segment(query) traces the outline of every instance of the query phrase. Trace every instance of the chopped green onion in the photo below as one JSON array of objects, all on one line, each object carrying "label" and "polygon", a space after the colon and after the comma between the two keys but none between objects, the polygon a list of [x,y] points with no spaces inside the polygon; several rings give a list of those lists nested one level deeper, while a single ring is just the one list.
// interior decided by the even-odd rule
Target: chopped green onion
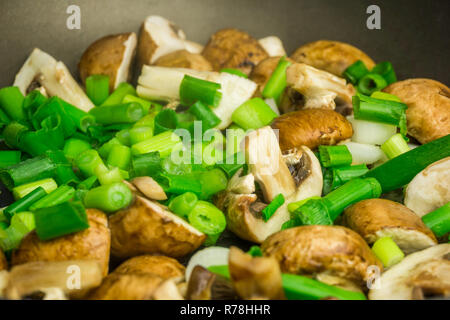
[{"label": "chopped green onion", "polygon": [[234,75],[236,75],[240,77],[245,78],[247,79],[248,77],[247,75],[238,69],[230,68],[224,68],[220,70],[220,73],[228,73]]},{"label": "chopped green onion", "polygon": [[233,112],[232,117],[232,121],[239,125],[241,127],[246,130],[251,129],[257,129],[267,125],[271,123],[273,119],[277,118],[277,114],[260,98],[254,98],[245,102],[241,105]]},{"label": "chopped green onion", "polygon": [[396,102],[402,102],[400,98],[398,96],[391,94],[386,93],[381,91],[377,91],[373,93],[372,93],[370,97],[373,98],[383,100],[388,100]]},{"label": "chopped green onion", "polygon": [[94,116],[97,122],[101,124],[110,124],[129,123],[133,123],[141,119],[144,115],[144,109],[141,104],[133,102],[132,103],[107,106],[96,107],[90,110],[90,114]]},{"label": "chopped green onion", "polygon": [[262,92],[262,96],[265,98],[273,98],[279,103],[282,94],[287,85],[286,78],[286,72],[287,68],[292,64],[288,61],[283,56],[279,61],[275,69],[266,84]]},{"label": "chopped green onion", "polygon": [[326,168],[322,167],[323,177],[323,182],[322,195],[327,195],[328,193],[332,191],[333,181],[333,177],[332,168]]},{"label": "chopped green onion", "polygon": [[109,106],[121,104],[123,100],[126,95],[132,95],[136,96],[136,91],[134,87],[130,84],[125,82],[119,84],[115,90],[101,105],[102,106]]},{"label": "chopped green onion", "polygon": [[119,168],[115,167],[111,169],[109,169],[103,164],[101,164],[96,167],[94,171],[101,185],[107,185],[118,182],[121,182],[124,178]]},{"label": "chopped green onion", "polygon": [[294,213],[296,209],[297,209],[308,201],[311,200],[315,199],[319,199],[322,197],[318,196],[313,196],[302,200],[290,203],[289,203],[287,207],[289,212],[292,213]]},{"label": "chopped green onion", "polygon": [[142,98],[131,95],[127,95],[123,98],[122,103],[125,103],[136,102],[141,104],[146,114],[151,113],[156,113],[162,110],[162,105],[159,104]]},{"label": "chopped green onion", "polygon": [[221,121],[210,108],[198,100],[197,102],[192,105],[189,109],[188,111],[195,116],[198,120],[202,121],[202,131],[204,132],[209,129],[216,127]]},{"label": "chopped green onion", "polygon": [[20,244],[21,240],[31,231],[35,228],[35,223],[34,214],[30,212],[19,212],[12,217],[10,226],[0,231],[0,245],[3,251],[7,252],[14,249],[17,249]]},{"label": "chopped green onion", "polygon": [[181,194],[188,192],[192,192],[197,195],[201,195],[202,191],[202,185],[199,180],[195,180],[195,176],[191,174],[183,174],[179,175],[171,174],[162,174],[157,178],[158,182],[163,188],[166,193],[170,193]]},{"label": "chopped green onion", "polygon": [[360,177],[366,174],[369,170],[365,164],[361,164],[359,165],[347,166],[332,168],[332,183],[331,188],[333,190],[347,182],[355,178]]},{"label": "chopped green onion", "polygon": [[130,204],[133,196],[131,190],[123,182],[115,183],[98,187],[92,189],[87,192],[84,198],[84,203],[87,208],[95,208],[103,211],[107,213],[111,213],[126,207]]},{"label": "chopped green onion", "polygon": [[46,178],[48,179],[44,179],[32,182],[22,185],[16,187],[12,189],[12,191],[13,195],[16,200],[21,199],[34,190],[39,187],[42,187],[48,194],[57,188],[57,185],[55,181],[51,178]]},{"label": "chopped green onion", "polygon": [[253,257],[262,257],[263,255],[261,248],[259,246],[255,246],[255,245],[251,247],[247,253],[248,254],[252,256]]},{"label": "chopped green onion", "polygon": [[297,223],[298,222],[294,219],[291,219],[287,221],[282,224],[281,229],[282,230],[288,229],[291,228],[298,226]]},{"label": "chopped green onion", "polygon": [[[36,110],[31,119],[34,127],[37,130],[42,128],[44,119],[53,116],[59,116],[61,124],[62,129],[64,132],[64,137],[66,138],[71,136],[76,130],[76,124],[66,110],[65,105],[70,105],[58,97],[54,96],[49,99]],[[79,111],[84,114],[81,110]]]},{"label": "chopped green onion", "polygon": [[396,134],[389,138],[383,145],[382,143],[381,148],[388,158],[391,159],[396,157],[404,153],[409,151],[410,149],[407,143],[401,134]]},{"label": "chopped green onion", "polygon": [[16,150],[9,150],[7,151],[0,151],[0,169],[6,168],[19,163],[20,161],[21,156],[21,152]]},{"label": "chopped green onion", "polygon": [[181,217],[187,220],[188,218],[189,212],[193,209],[196,204],[198,200],[198,198],[195,193],[189,192],[185,193],[177,196],[170,201],[169,206],[168,206],[171,211]]},{"label": "chopped green onion", "polygon": [[209,199],[213,195],[220,191],[225,190],[228,182],[227,178],[224,172],[220,169],[214,168],[214,169],[197,173],[195,174],[197,179],[201,184],[201,192],[199,195],[199,199]]},{"label": "chopped green onion", "polygon": [[86,78],[85,82],[86,90],[86,94],[95,105],[101,105],[108,98],[109,94],[109,76],[105,75],[95,74],[97,75],[92,75]]},{"label": "chopped green onion", "polygon": [[62,106],[65,111],[75,124],[78,129],[83,132],[86,133],[89,127],[95,124],[95,117],[92,115],[66,102],[67,101],[60,100]]},{"label": "chopped green onion", "polygon": [[102,145],[98,150],[98,152],[102,158],[106,159],[114,145],[123,145],[119,140],[117,137],[114,137]]},{"label": "chopped green onion", "polygon": [[20,123],[16,122],[10,122],[4,129],[2,134],[5,141],[8,146],[12,148],[16,148],[19,147],[20,141],[23,136],[23,134],[29,130],[27,127]]},{"label": "chopped green onion", "polygon": [[131,161],[131,150],[129,147],[121,145],[114,145],[111,150],[106,161],[107,165],[120,168],[121,169],[126,170],[129,168]]},{"label": "chopped green onion", "polygon": [[367,95],[371,95],[373,92],[382,90],[384,88],[388,85],[387,81],[380,75],[372,73],[369,73],[362,77],[359,81],[357,87],[358,91],[363,94]]},{"label": "chopped green onion", "polygon": [[348,80],[348,81],[354,85],[356,85],[360,79],[370,72],[369,71],[365,65],[361,60],[358,60],[347,68],[343,73],[343,77]]},{"label": "chopped green onion", "polygon": [[241,151],[229,156],[226,158],[224,163],[216,164],[216,166],[222,170],[227,174],[228,178],[231,178],[238,170],[244,166],[245,162],[245,157],[244,153]]},{"label": "chopped green onion", "polygon": [[136,155],[137,154],[142,154],[157,151],[160,153],[161,158],[164,158],[170,155],[173,150],[177,147],[182,145],[180,137],[171,131],[167,131],[156,135],[149,139],[133,145],[132,148],[132,154]]},{"label": "chopped green onion", "polygon": [[11,121],[4,111],[0,108],[0,129],[6,125],[8,125]]},{"label": "chopped green onion", "polygon": [[140,176],[155,176],[161,169],[160,160],[160,156],[159,152],[144,153],[146,154],[134,155],[132,158],[132,166],[135,176],[139,177]]},{"label": "chopped green onion", "polygon": [[272,200],[270,204],[265,207],[262,211],[262,216],[264,221],[267,222],[279,208],[284,204],[285,200],[284,196],[280,193]]},{"label": "chopped green onion", "polygon": [[100,165],[104,165],[103,161],[96,150],[92,149],[85,151],[78,156],[75,160],[75,164],[86,177],[90,176],[95,175],[95,169]]},{"label": "chopped green onion", "polygon": [[134,127],[130,129],[129,128],[130,142],[132,144],[134,144],[147,140],[153,136],[153,128],[151,127],[144,126],[140,126],[138,127]]},{"label": "chopped green onion", "polygon": [[206,201],[198,200],[193,209],[189,212],[188,217],[188,221],[193,227],[207,235],[207,239],[204,244],[207,245],[213,245],[226,226],[226,220],[223,212],[216,207],[212,204]]},{"label": "chopped green onion", "polygon": [[159,134],[166,131],[170,131],[176,129],[177,127],[178,122],[177,115],[175,111],[171,109],[165,109],[163,110],[157,114],[154,120],[154,132],[155,134]]},{"label": "chopped green onion", "polygon": [[384,267],[388,268],[398,263],[403,259],[405,255],[395,242],[393,241],[391,237],[382,237],[375,241],[372,248],[373,252],[379,260],[383,263]]},{"label": "chopped green onion", "polygon": [[327,168],[330,167],[349,165],[352,163],[352,156],[346,145],[331,146],[319,145],[319,155],[322,166]]},{"label": "chopped green onion", "polygon": [[395,72],[391,63],[389,62],[381,62],[376,65],[371,71],[373,73],[381,75],[386,81],[388,85],[393,83],[397,81],[397,78]]},{"label": "chopped green onion", "polygon": [[72,160],[76,158],[82,153],[87,150],[92,149],[91,144],[88,142],[84,140],[76,139],[72,138],[67,140],[66,141],[63,150],[64,154],[68,159],[72,159]]},{"label": "chopped green onion", "polygon": [[77,232],[89,228],[89,223],[85,209],[80,202],[65,202],[55,206],[38,209],[35,212],[36,232],[40,240],[45,241]]},{"label": "chopped green onion", "polygon": [[22,198],[16,201],[3,210],[4,216],[9,220],[11,220],[12,216],[15,214],[20,212],[29,210],[32,205],[47,195],[46,191],[41,187],[38,187],[28,194]]},{"label": "chopped green onion", "polygon": [[28,119],[30,119],[37,109],[48,100],[47,99],[39,90],[33,90],[26,96],[23,102],[23,107],[25,114]]},{"label": "chopped green onion", "polygon": [[450,231],[450,201],[448,203],[439,208],[434,211],[427,214],[422,217],[422,220],[428,228],[429,228],[434,232],[437,237],[441,237]]},{"label": "chopped green onion", "polygon": [[127,146],[131,146],[131,140],[130,136],[129,129],[123,129],[116,133],[115,136],[119,141],[122,144]]},{"label": "chopped green onion", "polygon": [[[149,127],[153,129],[154,129],[154,122],[156,114],[148,114],[136,122],[133,126],[133,128],[140,127]],[[158,110],[157,114],[159,112]]]},{"label": "chopped green onion", "polygon": [[325,201],[321,199],[310,199],[293,212],[293,217],[297,225],[332,225],[333,221],[330,216],[328,208]]},{"label": "chopped green onion", "polygon": [[46,156],[56,165],[56,169],[54,178],[59,185],[66,184],[75,184],[79,182],[78,178],[75,174],[72,167],[71,163],[67,159],[62,151],[58,150],[59,151],[47,151]]},{"label": "chopped green onion", "polygon": [[77,185],[77,189],[85,190],[89,190],[97,183],[98,179],[96,176],[91,176],[86,179],[82,181]]},{"label": "chopped green onion", "polygon": [[63,203],[70,200],[74,197],[75,192],[74,188],[67,185],[62,185],[55,190],[41,198],[37,201],[32,204],[29,208],[29,210],[34,211],[41,208],[50,207]]},{"label": "chopped green onion", "polygon": [[0,106],[7,115],[13,120],[25,120],[25,115],[23,109],[23,105],[24,97],[19,88],[15,86],[11,86],[9,87],[5,87],[0,90]]},{"label": "chopped green onion", "polygon": [[180,85],[179,91],[180,99],[180,103],[184,105],[189,106],[198,101],[200,101],[206,105],[209,106],[217,107],[222,97],[222,93],[220,91],[221,85],[217,83],[192,77],[188,75],[185,75]]}]

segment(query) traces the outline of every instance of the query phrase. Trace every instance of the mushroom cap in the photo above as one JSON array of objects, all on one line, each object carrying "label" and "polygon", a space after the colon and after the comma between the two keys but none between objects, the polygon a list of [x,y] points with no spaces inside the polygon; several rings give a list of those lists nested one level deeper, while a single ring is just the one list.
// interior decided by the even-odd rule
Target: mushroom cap
[{"label": "mushroom cap", "polygon": [[359,202],[346,209],[342,217],[342,221],[344,225],[360,234],[369,244],[374,243],[377,239],[388,236],[392,238],[401,249],[407,254],[413,252],[435,245],[437,241],[433,233],[422,221],[419,216],[400,203],[385,199],[367,199]]},{"label": "mushroom cap", "polygon": [[233,300],[237,299],[237,295],[231,283],[227,278],[211,272],[205,268],[197,264],[192,270],[192,274],[189,279],[186,295],[186,298],[190,300]]},{"label": "mushroom cap", "polygon": [[108,269],[110,254],[111,237],[106,216],[103,212],[95,209],[87,209],[86,211],[90,227],[82,231],[60,237],[47,241],[41,241],[38,237],[35,231],[28,234],[22,241],[18,249],[13,252],[11,260],[11,265],[13,266],[35,261],[56,261],[79,260],[96,260],[100,263],[104,276],[108,273]]},{"label": "mushroom cap", "polygon": [[7,270],[8,268],[8,264],[5,256],[2,250],[0,248],[0,271],[3,270]]},{"label": "mushroom cap", "polygon": [[128,81],[130,77],[130,69],[135,53],[137,38],[135,32],[121,34],[109,35],[97,40],[86,49],[81,58],[78,67],[81,80],[85,83],[86,78],[95,74],[100,74],[109,76],[109,86],[111,91],[115,88],[122,82]]},{"label": "mushroom cap", "polygon": [[212,35],[208,43],[201,54],[209,61],[210,61],[215,71],[219,71],[224,68],[233,68],[238,69],[248,75],[257,64],[268,57],[267,53],[258,41],[245,32],[240,30],[229,28],[231,29],[222,29]]},{"label": "mushroom cap", "polygon": [[339,113],[329,109],[304,109],[282,115],[276,118],[271,125],[273,129],[279,129],[279,141],[280,147],[283,152],[301,146],[306,146],[311,149],[315,149],[320,145],[333,145],[343,140],[351,138],[353,131],[352,127],[349,121]]},{"label": "mushroom cap", "polygon": [[406,112],[408,134],[409,134],[423,144],[450,134],[450,89],[445,85],[437,81],[429,79],[410,79],[398,82],[392,84],[382,91],[398,96],[402,101],[408,105]]},{"label": "mushroom cap", "polygon": [[111,232],[111,250],[113,255],[122,258],[145,254],[163,254],[174,258],[185,256],[199,247],[204,241],[206,236],[179,217],[172,213],[164,206],[152,201],[136,195],[134,203],[130,207],[121,210],[109,217],[109,221]]},{"label": "mushroom cap", "polygon": [[439,208],[449,202],[450,202],[450,157],[447,157],[431,164],[414,177],[414,178],[408,185],[406,189],[404,202],[406,206],[420,216],[422,216]]},{"label": "mushroom cap", "polygon": [[[271,56],[259,62],[253,69],[249,76],[249,79],[255,82],[258,86],[258,91],[261,92],[263,91],[264,87],[271,76],[273,72],[276,68],[281,57],[282,56]],[[288,61],[292,59],[287,58]]]},{"label": "mushroom cap", "polygon": [[359,49],[349,44],[336,41],[321,40],[309,43],[308,43],[296,49],[291,56],[291,59],[297,62],[307,64],[319,69],[324,70],[338,76],[342,76],[344,70],[358,60],[364,61],[363,62],[370,71],[375,65],[375,63],[369,56]]},{"label": "mushroom cap", "polygon": [[407,256],[400,262],[390,268],[381,275],[379,288],[374,288],[370,290],[368,296],[370,300],[403,300],[422,299],[426,296],[450,296],[450,244],[447,243],[434,246],[414,253]]},{"label": "mushroom cap", "polygon": [[165,67],[184,68],[197,70],[202,71],[212,71],[212,67],[210,62],[204,58],[201,54],[196,53],[192,53],[188,51],[183,49],[172,52],[158,58],[153,65]]},{"label": "mushroom cap", "polygon": [[339,226],[331,226],[313,225],[311,226],[303,226],[286,229],[274,234],[265,240],[261,246],[264,256],[274,257],[280,264],[281,271],[292,274],[313,275],[324,273],[350,280],[358,284],[362,284],[370,275],[367,268],[374,265],[382,269],[382,264],[375,256],[363,238],[355,232],[347,228]]}]

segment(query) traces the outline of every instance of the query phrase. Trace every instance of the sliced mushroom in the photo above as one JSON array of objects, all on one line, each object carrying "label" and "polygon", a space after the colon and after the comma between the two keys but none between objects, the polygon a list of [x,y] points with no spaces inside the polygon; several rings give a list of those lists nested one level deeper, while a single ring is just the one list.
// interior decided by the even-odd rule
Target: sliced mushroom
[{"label": "sliced mushroom", "polygon": [[196,54],[201,54],[202,50],[203,52],[204,47],[203,45],[193,41],[187,40],[185,40],[185,44],[186,48],[187,51]]},{"label": "sliced mushroom", "polygon": [[353,109],[352,104],[352,97],[356,92],[351,84],[346,84],[346,80],[332,74],[301,63],[295,63],[288,67],[286,74],[287,84],[287,88],[282,100],[280,108],[282,111],[287,112],[305,108],[322,108],[335,110],[345,115],[351,114]]},{"label": "sliced mushroom", "polygon": [[429,79],[409,79],[394,83],[383,90],[386,92],[398,96],[402,101],[408,105],[406,112],[408,134],[416,139],[423,144],[444,136],[450,134],[450,89],[442,83]]},{"label": "sliced mushroom", "polygon": [[230,247],[229,262],[229,268],[230,276],[233,286],[241,299],[273,299],[277,300],[285,298],[282,283],[281,273],[279,265],[276,259],[269,257],[252,257],[236,247]]},{"label": "sliced mushroom", "polygon": [[346,68],[358,60],[364,61],[363,62],[370,71],[375,65],[374,61],[362,51],[351,45],[336,41],[321,40],[309,43],[308,43],[295,50],[291,57],[294,61],[307,64],[319,69],[329,72],[340,77]]},{"label": "sliced mushroom", "polygon": [[420,217],[406,207],[399,203],[390,200],[382,199],[370,199],[358,202],[345,210],[342,219],[343,224],[358,233],[371,245],[380,238],[389,236],[407,254],[438,244],[432,231],[425,226]]},{"label": "sliced mushroom", "polygon": [[209,271],[201,266],[196,266],[192,271],[191,276],[189,279],[186,297],[191,300],[230,300],[237,299],[237,295],[230,281],[224,277]]},{"label": "sliced mushroom", "polygon": [[370,290],[368,297],[372,300],[404,300],[423,299],[429,297],[450,297],[450,244],[440,244],[407,256],[399,263],[395,265],[381,275],[379,288],[374,288]]},{"label": "sliced mushroom", "polygon": [[185,256],[199,247],[204,241],[206,237],[205,235],[171,212],[165,207],[156,202],[144,198],[136,195],[134,203],[131,206],[116,213],[109,217],[109,221],[111,232],[111,250],[113,255],[120,258],[129,257],[144,254],[163,254],[174,258]]},{"label": "sliced mushroom", "polygon": [[2,250],[0,248],[0,271],[3,270],[7,270],[8,268],[8,264],[5,256]]},{"label": "sliced mushroom", "polygon": [[109,86],[111,91],[115,89],[120,83],[129,81],[131,76],[130,71],[134,56],[136,51],[137,37],[135,32],[104,36],[97,40],[86,49],[81,58],[78,67],[81,80],[85,83],[86,78],[92,75],[100,74],[109,76]]},{"label": "sliced mushroom", "polygon": [[238,69],[248,75],[254,66],[264,59],[268,57],[267,53],[258,41],[245,32],[237,29],[223,29],[213,34],[204,49],[202,54],[206,59],[210,61],[215,71],[219,71],[224,68],[233,68]]},{"label": "sliced mushroom", "polygon": [[271,125],[273,129],[278,129],[280,149],[284,152],[302,146],[306,146],[311,149],[315,149],[320,145],[334,145],[341,141],[351,138],[353,131],[350,122],[340,114],[332,110],[324,109],[305,109],[285,114],[276,118]]},{"label": "sliced mushroom", "polygon": [[422,216],[437,209],[450,201],[450,157],[447,157],[431,164],[417,175],[414,178],[408,185],[406,189],[404,202],[406,206],[420,216]]},{"label": "sliced mushroom", "polygon": [[94,106],[83,90],[74,79],[65,65],[61,62],[56,60],[48,54],[37,48],[35,48],[23,65],[16,77],[13,85],[18,87],[25,96],[31,84],[36,81],[41,85],[50,96],[57,96],[82,110],[87,112]]},{"label": "sliced mushroom", "polygon": [[167,196],[163,189],[155,180],[150,177],[146,176],[141,177],[133,178],[132,183],[143,195],[152,200],[166,200]]},{"label": "sliced mushroom", "polygon": [[260,44],[268,54],[270,57],[285,56],[287,55],[282,42],[281,39],[275,36],[267,36],[269,37],[262,38],[258,40]]},{"label": "sliced mushroom", "polygon": [[184,298],[181,294],[179,289],[175,283],[174,281],[169,279],[161,283],[156,289],[153,293],[153,299],[156,300],[184,300]]},{"label": "sliced mushroom", "polygon": [[212,67],[209,61],[205,59],[202,55],[196,53],[192,53],[186,50],[179,50],[167,54],[158,58],[153,65],[165,67],[184,68],[197,70],[202,71],[212,71]]},{"label": "sliced mushroom", "polygon": [[87,209],[86,211],[90,227],[82,231],[47,241],[41,241],[35,232],[28,234],[22,241],[18,249],[13,252],[10,265],[14,266],[30,262],[39,261],[55,261],[78,260],[97,260],[101,264],[104,277],[108,273],[108,269],[110,254],[111,237],[106,216],[103,212],[95,209]]},{"label": "sliced mushroom", "polygon": [[[261,246],[264,256],[273,257],[280,263],[281,272],[311,276],[316,276],[323,273],[350,281],[361,287],[371,274],[368,268],[371,266],[376,266],[382,270],[382,263],[376,258],[363,238],[353,231],[344,227],[338,226],[329,226],[313,225],[311,226],[304,226],[287,229],[274,234],[265,240]],[[322,277],[322,282],[327,278]]]}]

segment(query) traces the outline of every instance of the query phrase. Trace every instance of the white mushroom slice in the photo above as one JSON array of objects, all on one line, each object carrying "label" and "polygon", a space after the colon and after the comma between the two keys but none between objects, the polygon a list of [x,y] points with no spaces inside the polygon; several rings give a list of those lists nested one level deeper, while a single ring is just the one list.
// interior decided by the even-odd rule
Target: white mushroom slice
[{"label": "white mushroom slice", "polygon": [[51,56],[37,48],[35,48],[26,61],[16,76],[15,81],[13,85],[19,87],[22,93],[26,94],[28,88],[33,81],[37,81],[45,89],[49,96],[57,96],[82,110],[87,112],[94,106],[83,90],[74,79],[65,65],[61,62],[57,61]]},{"label": "white mushroom slice", "polygon": [[286,56],[286,52],[282,43],[281,39],[275,36],[267,36],[269,37],[262,38],[258,40],[260,44],[268,54],[271,57],[282,56]]},{"label": "white mushroom slice", "polygon": [[332,74],[301,63],[293,63],[287,70],[287,85],[304,96],[305,100],[304,108],[322,108],[335,109],[336,105],[335,99],[339,99],[341,103],[351,105],[352,97],[354,93],[354,89],[351,85],[347,85],[345,79],[336,76]]},{"label": "white mushroom slice", "polygon": [[137,43],[137,38],[136,33],[132,32],[127,40],[123,44],[125,48],[123,55],[122,61],[117,71],[116,79],[114,84],[114,88],[117,88],[118,85],[123,82],[127,82],[129,78],[129,74],[135,51]]},{"label": "white mushroom slice", "polygon": [[233,176],[229,181],[227,187],[227,191],[239,194],[251,194],[255,192],[255,180],[253,174],[248,174],[244,176],[241,176],[243,170],[241,167]]},{"label": "white mushroom slice", "polygon": [[368,296],[372,300],[403,300],[422,299],[427,296],[450,296],[450,244],[440,244],[421,251],[419,251],[405,257],[402,261],[383,273],[380,278],[379,286],[371,289]]},{"label": "white mushroom slice", "polygon": [[186,50],[192,53],[200,54],[203,50],[204,46],[198,43],[191,41],[187,40],[183,41],[185,42]]},{"label": "white mushroom slice", "polygon": [[156,300],[184,300],[184,299],[179,290],[177,286],[173,280],[169,279],[161,283],[158,287],[154,292],[153,295],[153,299]]},{"label": "white mushroom slice", "polygon": [[415,177],[409,184],[406,190],[404,203],[410,209],[420,216],[422,216],[437,209],[450,201],[450,157],[447,157],[430,165],[418,174]]},{"label": "white mushroom slice", "polygon": [[144,177],[138,177],[133,179],[132,182],[135,187],[144,195],[148,198],[154,200],[166,200],[167,196],[162,187],[153,179],[150,177],[146,176]]}]

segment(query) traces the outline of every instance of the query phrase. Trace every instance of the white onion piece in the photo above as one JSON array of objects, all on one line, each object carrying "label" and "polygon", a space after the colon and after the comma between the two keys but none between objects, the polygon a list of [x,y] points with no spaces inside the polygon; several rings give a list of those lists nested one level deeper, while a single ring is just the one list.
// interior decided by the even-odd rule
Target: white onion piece
[{"label": "white onion piece", "polygon": [[372,145],[353,142],[343,142],[342,145],[346,145],[352,155],[352,164],[371,164],[377,162],[385,157],[384,153],[380,147]]},{"label": "white onion piece", "polygon": [[381,145],[393,135],[396,134],[397,130],[396,126],[392,125],[362,120],[356,120],[352,115],[346,118],[351,122],[353,129],[354,133],[352,137],[352,141],[360,143],[376,145]]},{"label": "white onion piece", "polygon": [[264,100],[269,107],[278,115],[280,115],[280,112],[277,105],[275,100],[272,98],[268,98]]},{"label": "white onion piece", "polygon": [[191,273],[194,267],[198,265],[202,266],[205,268],[216,265],[228,265],[228,260],[229,248],[214,246],[212,247],[208,247],[197,252],[192,256],[187,265],[185,274],[186,282],[188,282]]}]

